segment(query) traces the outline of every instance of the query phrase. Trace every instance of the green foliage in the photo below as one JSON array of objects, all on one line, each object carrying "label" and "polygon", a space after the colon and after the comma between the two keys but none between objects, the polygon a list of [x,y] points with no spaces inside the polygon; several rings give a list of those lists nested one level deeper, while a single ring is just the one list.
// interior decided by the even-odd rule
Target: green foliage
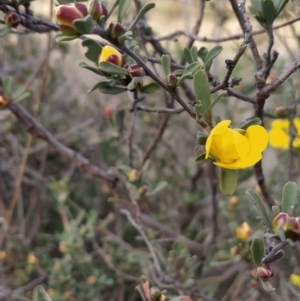
[{"label": "green foliage", "polygon": [[284,186],[282,192],[281,207],[282,205],[282,212],[284,212],[290,215],[292,215],[293,214],[295,205],[297,201],[297,195],[298,187],[297,183],[293,182],[287,182]]},{"label": "green foliage", "polygon": [[264,256],[265,249],[263,241],[261,238],[254,238],[251,245],[251,251],[253,260],[256,266],[260,266],[263,264],[261,263]]},{"label": "green foliage", "polygon": [[237,171],[223,168],[220,168],[220,189],[224,195],[228,196],[233,194],[235,192],[237,185]]},{"label": "green foliage", "polygon": [[193,79],[193,84],[197,101],[198,104],[201,105],[200,111],[203,116],[209,125],[213,124],[212,123],[212,114],[210,109],[211,105],[210,87],[206,73],[203,69],[200,69],[194,74]]},{"label": "green foliage", "polygon": [[272,231],[272,224],[270,218],[270,216],[262,200],[258,194],[254,191],[250,189],[249,189],[245,191],[247,192],[246,193],[251,201],[252,201],[257,211],[257,212],[265,225],[266,226]]}]

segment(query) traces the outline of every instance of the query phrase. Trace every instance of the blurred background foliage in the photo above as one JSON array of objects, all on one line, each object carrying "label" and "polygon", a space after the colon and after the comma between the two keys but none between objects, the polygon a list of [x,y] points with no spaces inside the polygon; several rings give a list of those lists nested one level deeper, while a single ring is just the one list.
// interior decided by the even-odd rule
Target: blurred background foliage
[{"label": "blurred background foliage", "polygon": [[[244,194],[245,189],[257,187],[252,168],[240,171],[238,188],[235,196],[228,198],[218,193],[218,234],[203,255],[187,245],[186,238],[203,246],[211,228],[211,193],[213,176],[209,172],[209,165],[195,165],[197,123],[190,121],[186,113],[170,115],[138,111],[130,112],[133,100],[128,92],[116,96],[104,95],[97,91],[87,94],[87,90],[97,82],[97,75],[79,67],[79,62],[85,61],[84,51],[79,41],[58,44],[54,42],[55,33],[45,34],[9,35],[0,39],[0,79],[8,75],[13,76],[15,83],[25,85],[32,95],[21,103],[55,136],[66,145],[82,154],[92,162],[112,170],[120,170],[126,165],[139,170],[144,156],[164,122],[169,122],[162,138],[151,155],[148,169],[143,175],[142,182],[150,190],[163,181],[169,185],[154,196],[142,196],[137,203],[144,217],[140,217],[144,232],[154,249],[162,270],[158,272],[143,236],[119,210],[124,207],[133,214],[136,204],[128,206],[129,195],[135,185],[126,176],[116,188],[85,174],[41,140],[33,139],[29,149],[29,154],[12,221],[7,226],[1,218],[1,228],[9,227],[8,234],[1,246],[0,259],[0,300],[51,300],[56,301],[141,300],[135,288],[140,282],[141,275],[145,275],[153,285],[168,291],[168,296],[186,294],[199,300],[299,300],[286,284],[291,273],[300,273],[299,263],[292,250],[288,250],[282,260],[278,262],[272,284],[278,290],[274,293],[265,293],[248,274],[252,266],[247,259],[249,252],[247,242],[239,246],[242,251],[237,255],[231,249],[239,244],[232,229],[246,220],[250,224],[254,235],[263,234],[255,213]],[[23,154],[29,135],[8,110],[1,110],[0,116],[0,213],[4,216],[11,208]],[[146,17],[154,33],[160,37],[178,30],[191,31],[197,17],[199,0],[156,1],[156,8]],[[275,199],[280,199],[283,184],[290,178],[299,181],[299,156],[292,167],[288,165],[290,153],[267,148],[263,163],[268,188]],[[237,21],[233,15],[228,1],[207,1],[200,37],[212,38],[224,37],[240,33]],[[277,77],[296,56],[300,48],[300,31],[298,22],[275,31],[275,48],[280,54],[270,76]],[[268,128],[278,106],[290,107],[299,96],[299,71],[283,85],[267,100],[265,124]],[[237,125],[253,114],[253,105],[233,98],[227,98],[219,102],[214,111],[223,118],[230,119]],[[233,77],[242,77],[242,83],[235,89],[246,95],[255,95],[253,63],[248,49],[234,70]],[[220,42],[225,51],[213,62],[211,72],[220,82],[226,72],[225,59],[232,59],[242,40]],[[53,21],[53,2],[37,0],[30,6],[36,15]],[[186,38],[180,36],[162,42],[176,60],[180,60]],[[169,99],[162,90],[142,101],[149,107],[162,107]],[[299,6],[290,2],[275,26],[300,14]],[[262,53],[266,48],[266,35],[261,34],[254,37]],[[147,44],[144,50],[150,58],[158,55]],[[195,42],[197,46],[214,47],[216,43]],[[127,17],[129,22],[136,12],[133,4]],[[251,17],[254,31],[261,28]],[[155,70],[162,76],[160,66],[154,65]]]}]

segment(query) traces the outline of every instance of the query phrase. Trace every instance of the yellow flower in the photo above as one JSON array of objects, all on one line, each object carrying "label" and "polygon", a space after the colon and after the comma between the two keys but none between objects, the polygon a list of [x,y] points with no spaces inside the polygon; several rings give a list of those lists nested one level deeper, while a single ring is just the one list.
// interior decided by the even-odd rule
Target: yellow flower
[{"label": "yellow flower", "polygon": [[122,55],[119,51],[114,48],[110,46],[104,46],[101,51],[98,58],[98,64],[105,61],[105,62],[109,62],[114,64],[118,66],[122,66],[123,64],[123,60]]},{"label": "yellow flower", "polygon": [[300,289],[300,276],[296,274],[294,274],[294,273],[290,275],[290,281],[293,285],[299,287]]},{"label": "yellow flower", "polygon": [[236,238],[241,241],[245,241],[251,236],[252,232],[250,227],[248,223],[246,222],[243,223],[237,227],[236,232]]},{"label": "yellow flower", "polygon": [[231,121],[229,120],[223,120],[213,128],[209,135],[205,146],[206,154],[206,159],[210,156],[219,160],[213,164],[228,169],[243,169],[253,165],[262,159],[262,153],[268,145],[268,133],[261,125],[253,125],[248,127],[247,130],[229,128]]},{"label": "yellow flower", "polygon": [[[289,133],[289,129],[290,125],[289,120],[285,119],[276,119],[278,120],[274,120],[271,124],[271,129],[269,132],[269,138],[270,138],[269,142],[272,147],[277,148],[284,149],[288,149],[289,147],[290,138]],[[296,148],[300,148],[300,118],[295,118],[294,120],[294,124],[296,128],[297,132],[297,135],[293,141],[293,147]]]}]

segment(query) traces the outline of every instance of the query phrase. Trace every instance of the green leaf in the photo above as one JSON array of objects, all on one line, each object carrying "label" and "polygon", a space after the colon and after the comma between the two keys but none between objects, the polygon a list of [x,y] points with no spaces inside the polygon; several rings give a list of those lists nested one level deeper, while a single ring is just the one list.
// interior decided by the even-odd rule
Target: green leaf
[{"label": "green leaf", "polygon": [[93,20],[91,15],[88,15],[84,18],[80,19],[76,19],[72,22],[76,30],[77,31],[81,34],[89,34],[91,31],[93,24]]},{"label": "green leaf", "polygon": [[148,192],[144,195],[149,196],[153,196],[157,194],[167,187],[168,185],[169,184],[165,181],[160,181],[162,182],[159,182],[155,188],[151,191]]},{"label": "green leaf", "polygon": [[198,51],[198,57],[202,59],[203,63],[208,52],[207,48],[205,47],[201,47]]},{"label": "green leaf", "polygon": [[259,215],[264,223],[269,229],[273,231],[272,228],[272,224],[270,218],[270,217],[264,204],[261,198],[260,197],[254,190],[249,189],[247,190],[246,191],[247,196],[248,195],[250,199],[253,203]]},{"label": "green leaf", "polygon": [[99,70],[101,70],[101,71],[109,74],[124,75],[128,75],[128,74],[127,70],[123,68],[109,62],[102,61],[98,66]]},{"label": "green leaf", "polygon": [[276,11],[274,6],[272,0],[264,0],[262,3],[263,16],[265,17],[265,22],[267,27],[270,27],[272,25],[276,15]]},{"label": "green leaf", "polygon": [[151,82],[153,83],[150,83],[144,86],[139,90],[142,92],[148,94],[153,93],[161,89],[160,85],[155,82]]},{"label": "green leaf", "polygon": [[141,18],[145,17],[144,16],[147,12],[155,7],[155,4],[153,3],[147,3],[149,4],[145,4],[138,13],[134,20],[132,22],[128,27],[127,30],[130,31],[128,30],[133,30],[134,28]]},{"label": "green leaf", "polygon": [[78,38],[79,35],[75,35],[71,36],[65,35],[61,33],[58,33],[55,38],[55,40],[57,43],[69,41],[73,40]]},{"label": "green leaf", "polygon": [[197,46],[193,46],[190,50],[193,61],[197,62],[198,60],[198,51]]},{"label": "green leaf", "polygon": [[183,55],[188,64],[192,64],[194,61],[192,57],[190,49],[186,48],[184,48],[183,53]]},{"label": "green leaf", "polygon": [[171,60],[169,55],[168,54],[164,54],[163,56],[162,54],[161,62],[163,70],[166,76],[171,73]]},{"label": "green leaf", "polygon": [[261,262],[264,256],[264,243],[262,239],[260,238],[254,238],[251,245],[251,251],[253,260],[256,266],[262,266],[262,264]]},{"label": "green leaf", "polygon": [[281,212],[279,206],[272,206],[273,217],[274,217]]},{"label": "green leaf", "polygon": [[89,93],[97,89],[99,89],[101,93],[106,94],[113,95],[120,94],[120,93],[128,91],[127,88],[128,87],[120,86],[113,86],[111,82],[104,81],[97,83],[95,86],[88,90],[88,94]]},{"label": "green leaf", "polygon": [[30,96],[30,93],[28,92],[26,87],[22,85],[20,87],[19,85],[15,92],[13,92],[12,97],[14,103],[19,102],[26,98]]},{"label": "green leaf", "polygon": [[195,162],[199,164],[202,164],[208,161],[208,159],[205,159],[206,155],[206,153],[202,153],[200,154],[195,157]]},{"label": "green leaf", "polygon": [[188,74],[192,75],[198,70],[202,67],[200,62],[194,62],[186,66],[185,71],[184,69],[184,74]]},{"label": "green leaf", "polygon": [[220,168],[220,189],[223,194],[227,196],[232,195],[234,192],[237,186],[237,170],[226,169],[224,168]]},{"label": "green leaf", "polygon": [[84,62],[79,63],[79,66],[83,68],[87,69],[97,74],[98,75],[105,76],[105,74],[98,69],[91,66]]},{"label": "green leaf", "polygon": [[214,48],[209,51],[206,55],[204,61],[206,71],[207,70],[209,70],[212,62],[218,55],[222,52],[223,48],[222,46],[215,46]]},{"label": "green leaf", "polygon": [[281,202],[282,212],[292,215],[294,210],[295,205],[297,201],[297,193],[298,187],[296,183],[294,182],[288,181],[284,186],[282,192],[282,197]]},{"label": "green leaf", "polygon": [[247,130],[248,127],[254,125],[261,125],[262,123],[261,119],[257,117],[255,118],[254,118],[241,124],[239,127],[239,129],[242,129]]},{"label": "green leaf", "polygon": [[205,145],[208,137],[207,135],[202,133],[198,133],[197,136],[197,143],[200,145]]},{"label": "green leaf", "polygon": [[124,17],[131,3],[131,0],[121,0],[119,1],[118,14],[118,22],[121,23],[122,23]]},{"label": "green leaf", "polygon": [[208,78],[206,73],[204,69],[200,69],[194,74],[193,79],[193,84],[196,97],[198,104],[199,102],[202,106],[202,114],[203,116],[206,120],[210,127],[211,126],[212,126],[211,116],[212,118],[212,116],[210,108],[211,104],[210,88]]},{"label": "green leaf", "polygon": [[83,41],[82,42],[82,46],[88,48],[87,53],[86,51],[85,55],[90,61],[97,63],[98,61],[99,54],[101,53],[102,49],[102,47],[99,42],[89,38],[88,38]]},{"label": "green leaf", "polygon": [[177,86],[177,87],[180,86],[185,79],[192,79],[192,74],[190,73],[185,73],[178,79]]},{"label": "green leaf", "polygon": [[279,6],[275,6],[276,8],[276,17],[279,15],[289,1],[290,0],[283,0]]},{"label": "green leaf", "polygon": [[122,35],[119,37],[118,38],[118,42],[121,44],[127,40],[129,40],[129,41],[133,39],[133,33],[132,31],[128,31],[126,32]]},{"label": "green leaf", "polygon": [[264,281],[260,279],[259,280],[260,282],[265,291],[270,292],[275,290],[275,289],[269,281]]},{"label": "green leaf", "polygon": [[5,76],[3,79],[3,90],[4,96],[10,96],[10,95],[12,88],[13,82],[13,78],[10,76]]},{"label": "green leaf", "polygon": [[10,27],[9,27],[5,25],[3,26],[1,26],[0,29],[0,38],[4,37],[5,36],[10,33],[11,30]]}]

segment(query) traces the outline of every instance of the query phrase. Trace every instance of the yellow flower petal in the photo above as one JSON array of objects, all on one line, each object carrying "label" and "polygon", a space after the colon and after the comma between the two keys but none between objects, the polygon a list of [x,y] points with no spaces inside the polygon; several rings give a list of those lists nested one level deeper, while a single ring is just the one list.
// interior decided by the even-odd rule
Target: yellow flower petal
[{"label": "yellow flower petal", "polygon": [[225,163],[218,161],[219,162],[214,162],[215,165],[228,169],[244,169],[248,167],[252,166],[262,159],[262,154],[260,153],[252,153],[250,156],[245,159],[242,160],[242,159],[237,160],[231,163]]},{"label": "yellow flower petal", "polygon": [[223,120],[214,127],[210,133],[206,142],[205,148],[206,152],[206,156],[205,159],[207,159],[209,155],[213,139],[214,136],[217,135],[222,134],[228,128],[231,123],[231,121],[229,120]]},{"label": "yellow flower petal", "polygon": [[260,153],[265,150],[268,144],[269,136],[268,138],[268,133],[265,129],[265,128],[259,125],[253,125],[249,127],[246,132],[245,135],[249,142],[250,146],[251,152],[256,152]]},{"label": "yellow flower petal", "polygon": [[299,287],[300,289],[300,276],[296,274],[294,274],[294,273],[290,275],[290,281],[293,285]]},{"label": "yellow flower petal", "polygon": [[271,124],[271,129],[269,133],[270,140],[269,141],[270,145],[275,148],[288,149],[289,145],[289,142],[290,138],[288,133],[289,127],[289,121],[286,119],[276,119],[278,120],[274,120]]}]

